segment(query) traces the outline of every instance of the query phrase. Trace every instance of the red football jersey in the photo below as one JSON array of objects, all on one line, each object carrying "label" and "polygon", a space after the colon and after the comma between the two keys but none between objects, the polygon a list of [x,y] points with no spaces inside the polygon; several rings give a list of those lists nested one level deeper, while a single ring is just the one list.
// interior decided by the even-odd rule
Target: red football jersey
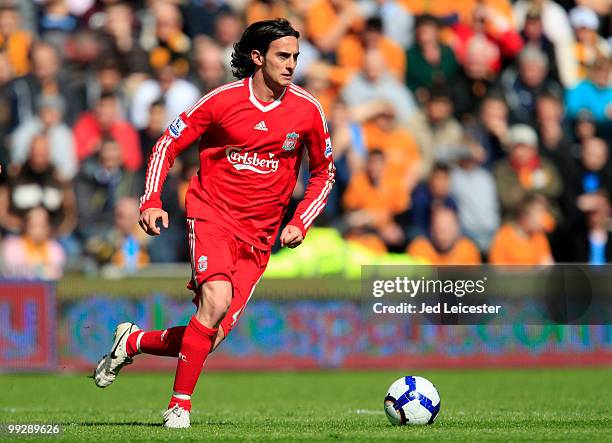
[{"label": "red football jersey", "polygon": [[305,194],[289,224],[299,227],[304,235],[324,207],[334,182],[334,170],[330,137],[322,107],[312,95],[295,85],[288,86],[279,98],[270,103],[263,103],[256,98],[252,90],[252,79],[248,78],[223,85],[211,91],[190,108],[178,116],[155,144],[148,165],[144,193],[140,202],[140,211],[153,207],[161,208],[161,188],[175,157],[199,137],[200,170],[192,177],[186,196],[187,217],[213,221],[230,227],[239,238],[260,249],[268,250],[272,245],[296,183],[304,148],[308,152],[310,177]]}]

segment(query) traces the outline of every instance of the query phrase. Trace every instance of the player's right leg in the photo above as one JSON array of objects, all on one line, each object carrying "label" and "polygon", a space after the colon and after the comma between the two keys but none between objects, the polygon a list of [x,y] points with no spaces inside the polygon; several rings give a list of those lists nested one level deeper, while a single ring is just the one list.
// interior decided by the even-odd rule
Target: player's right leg
[{"label": "player's right leg", "polygon": [[205,361],[217,337],[219,324],[230,306],[233,294],[232,277],[235,271],[235,256],[237,248],[234,235],[224,227],[203,220],[188,219],[189,242],[192,271],[192,279],[189,286],[195,293],[194,302],[197,307],[197,311],[185,329],[179,351],[173,391],[168,409],[164,415],[164,425],[171,428],[188,427],[191,407],[191,397]]},{"label": "player's right leg", "polygon": [[197,312],[191,319],[185,330],[179,354],[173,390],[168,409],[164,414],[164,426],[170,428],[182,428],[190,426],[191,397],[207,357],[214,345],[218,331],[218,325],[224,317],[232,300],[232,286],[230,282],[224,279],[204,282],[198,289],[199,302]]}]

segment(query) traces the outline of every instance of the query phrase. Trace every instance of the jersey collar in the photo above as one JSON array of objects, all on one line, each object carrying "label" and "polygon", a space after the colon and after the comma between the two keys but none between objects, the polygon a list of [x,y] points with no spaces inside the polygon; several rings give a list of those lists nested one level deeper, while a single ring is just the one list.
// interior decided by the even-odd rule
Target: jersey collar
[{"label": "jersey collar", "polygon": [[249,99],[261,112],[267,112],[275,108],[281,104],[281,101],[284,96],[286,92],[287,88],[285,88],[279,97],[271,103],[267,105],[263,105],[255,96],[253,92],[252,85],[252,77],[248,78]]}]

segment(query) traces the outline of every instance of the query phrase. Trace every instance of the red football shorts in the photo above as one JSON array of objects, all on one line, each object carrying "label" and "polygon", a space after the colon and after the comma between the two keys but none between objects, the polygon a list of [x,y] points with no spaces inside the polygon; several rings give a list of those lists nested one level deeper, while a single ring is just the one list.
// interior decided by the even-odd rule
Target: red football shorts
[{"label": "red football shorts", "polygon": [[270,252],[257,249],[236,237],[229,229],[215,223],[205,220],[187,218],[187,225],[192,273],[192,277],[187,287],[196,292],[193,302],[198,306],[199,301],[197,290],[204,283],[208,281],[229,281],[233,288],[233,297],[229,308],[220,325],[227,336],[241,315],[268,263]]}]

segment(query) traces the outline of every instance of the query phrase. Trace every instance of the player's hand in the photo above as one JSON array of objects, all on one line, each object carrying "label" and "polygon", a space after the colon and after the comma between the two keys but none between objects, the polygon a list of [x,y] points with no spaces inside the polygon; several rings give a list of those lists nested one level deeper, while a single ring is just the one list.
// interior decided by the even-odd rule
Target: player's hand
[{"label": "player's hand", "polygon": [[156,224],[157,220],[161,219],[164,228],[168,228],[169,222],[168,213],[160,208],[149,208],[144,211],[140,214],[139,224],[144,231],[148,234],[154,236],[161,234],[161,229]]},{"label": "player's hand", "polygon": [[283,230],[280,237],[281,246],[284,247],[294,248],[298,246],[302,243],[304,239],[301,231],[298,227],[291,225],[287,225]]}]

